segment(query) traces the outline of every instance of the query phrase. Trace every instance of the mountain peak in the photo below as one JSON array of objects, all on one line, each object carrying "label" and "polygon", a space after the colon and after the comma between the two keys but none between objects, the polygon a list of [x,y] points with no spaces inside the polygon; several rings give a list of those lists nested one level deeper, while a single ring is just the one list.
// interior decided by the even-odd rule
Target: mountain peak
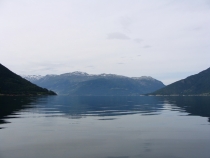
[{"label": "mountain peak", "polygon": [[164,85],[163,83],[150,77],[146,77],[134,78],[118,75],[112,74],[106,74],[104,73],[97,75],[85,73],[86,72],[74,71],[76,72],[67,73],[59,75],[53,76],[46,76],[39,80],[33,81],[32,82],[40,86],[51,89],[58,93],[58,94],[67,95],[65,94],[72,95],[125,95],[138,95],[147,93],[152,92],[165,86]]}]

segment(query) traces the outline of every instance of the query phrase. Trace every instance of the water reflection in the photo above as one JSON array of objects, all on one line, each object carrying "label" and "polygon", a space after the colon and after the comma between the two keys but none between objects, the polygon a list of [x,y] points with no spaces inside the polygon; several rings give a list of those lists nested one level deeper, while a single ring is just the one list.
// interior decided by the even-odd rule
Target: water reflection
[{"label": "water reflection", "polygon": [[[56,96],[58,97],[51,96],[51,97],[39,99],[37,102],[36,108],[37,112],[52,116],[63,115],[67,116],[70,118],[76,119],[89,116],[111,116],[128,115],[133,114],[140,113],[143,115],[157,115],[163,109],[163,105],[162,104],[158,104],[158,101],[156,97],[104,97],[76,97]],[[100,119],[103,120],[107,120],[105,119]]]},{"label": "water reflection", "polygon": [[[21,114],[19,114],[19,112],[24,110],[29,109],[27,110],[34,108],[34,106],[32,105],[36,104],[37,100],[41,99],[39,98],[41,97],[35,97],[17,96],[0,96],[0,124],[10,123],[9,119],[14,118],[19,118]],[[1,126],[0,129],[2,128]]]},{"label": "water reflection", "polygon": [[79,158],[83,157],[90,158],[96,157],[99,158],[160,158],[195,158],[200,157],[205,158],[209,158],[210,144],[210,139],[209,134],[210,128],[209,123],[207,124],[205,119],[197,116],[210,117],[209,112],[210,98],[206,97],[139,97],[80,97],[58,96],[51,96],[47,97],[0,97],[1,109],[1,115],[0,117],[1,123],[12,122],[12,123],[2,125],[6,128],[0,131],[0,158],[34,158],[38,157],[43,158],[55,158],[59,157],[66,158],[70,157]]},{"label": "water reflection", "polygon": [[17,114],[17,112],[23,109],[31,108],[31,104],[33,101],[34,103],[37,98],[31,97],[12,96],[1,96],[0,99],[0,103],[1,107],[0,112],[0,124],[9,123],[8,121],[5,121],[5,118],[12,118],[18,117]]},{"label": "water reflection", "polygon": [[207,117],[209,122],[210,122],[210,97],[202,96],[187,96],[183,97],[179,96],[180,97],[176,96],[177,97],[166,97],[160,98],[169,102],[172,106],[171,105],[172,109],[170,110],[176,110],[178,106],[180,109],[179,111],[185,112],[189,114],[187,115],[194,116],[198,116]]},{"label": "water reflection", "polygon": [[117,116],[126,115],[136,114],[147,115],[157,115],[161,114],[165,110],[176,111],[190,115],[200,116],[207,117],[210,123],[210,97],[169,97],[135,96],[124,97],[126,96],[108,97],[81,97],[59,96],[49,96],[47,97],[0,97],[0,103],[1,107],[0,114],[0,124],[8,123],[5,119],[16,117],[22,117],[24,116],[18,115],[19,111],[22,111],[40,114],[39,117],[67,117],[71,119],[79,119],[84,117],[93,116],[100,116],[99,120],[114,120]]}]

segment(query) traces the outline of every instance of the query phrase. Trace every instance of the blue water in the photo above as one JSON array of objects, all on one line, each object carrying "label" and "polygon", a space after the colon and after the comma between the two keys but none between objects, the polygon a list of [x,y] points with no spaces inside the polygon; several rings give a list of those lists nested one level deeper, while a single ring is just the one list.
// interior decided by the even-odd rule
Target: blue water
[{"label": "blue water", "polygon": [[0,158],[210,158],[210,97],[153,97],[149,96],[129,97],[80,97],[58,96],[51,96],[47,97],[0,97]]}]

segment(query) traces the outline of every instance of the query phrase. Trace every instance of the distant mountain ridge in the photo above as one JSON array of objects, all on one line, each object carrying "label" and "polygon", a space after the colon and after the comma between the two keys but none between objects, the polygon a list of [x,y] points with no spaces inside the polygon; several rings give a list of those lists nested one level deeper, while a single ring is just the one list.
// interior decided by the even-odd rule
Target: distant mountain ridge
[{"label": "distant mountain ridge", "polygon": [[[85,73],[86,72],[74,71],[76,72],[65,73],[60,75],[50,74],[44,76],[40,75],[22,75],[22,77],[30,81],[36,81],[41,79],[45,77],[45,78],[48,77],[64,76],[81,76],[86,77],[84,76],[89,77],[114,77],[118,76],[116,77],[128,78],[128,77],[120,75],[111,74],[107,74],[103,73],[98,75]],[[138,80],[138,79],[143,80],[143,79],[150,80],[157,80],[149,76],[142,76],[140,77],[130,77],[130,78]]]},{"label": "distant mountain ridge", "polygon": [[22,75],[22,77],[29,81],[35,81],[40,79],[44,76],[38,75]]},{"label": "distant mountain ridge", "polygon": [[188,77],[184,79],[180,80],[165,87],[153,93],[150,94],[155,95],[210,95],[210,68],[207,69],[199,73]]},{"label": "distant mountain ridge", "polygon": [[7,68],[1,64],[0,65],[0,95],[57,95],[52,91],[50,91],[44,88],[38,87],[37,85],[33,84],[20,76],[14,73]]},{"label": "distant mountain ridge", "polygon": [[111,74],[100,74],[98,75],[90,74],[83,72],[75,71],[75,72],[60,74],[62,75],[54,75],[38,76],[40,77],[34,76],[22,76],[27,79],[33,83],[46,88],[51,89],[58,93],[58,94],[65,95],[79,95],[77,96],[85,95],[83,96],[92,95],[138,95],[152,92],[165,86],[162,82],[155,79],[151,77],[144,76],[140,77],[128,77],[119,75]]}]

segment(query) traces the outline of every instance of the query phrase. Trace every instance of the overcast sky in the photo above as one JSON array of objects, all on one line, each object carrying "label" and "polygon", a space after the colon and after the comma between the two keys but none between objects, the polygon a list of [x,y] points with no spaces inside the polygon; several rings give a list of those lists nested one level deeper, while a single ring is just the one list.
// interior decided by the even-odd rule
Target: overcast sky
[{"label": "overcast sky", "polygon": [[0,62],[17,74],[26,75],[38,74],[42,75],[51,74],[58,74],[76,71],[86,72],[92,74],[109,73],[133,77],[150,76],[159,80],[163,81],[163,83],[168,84],[199,72],[210,67],[210,0],[0,0]]}]

